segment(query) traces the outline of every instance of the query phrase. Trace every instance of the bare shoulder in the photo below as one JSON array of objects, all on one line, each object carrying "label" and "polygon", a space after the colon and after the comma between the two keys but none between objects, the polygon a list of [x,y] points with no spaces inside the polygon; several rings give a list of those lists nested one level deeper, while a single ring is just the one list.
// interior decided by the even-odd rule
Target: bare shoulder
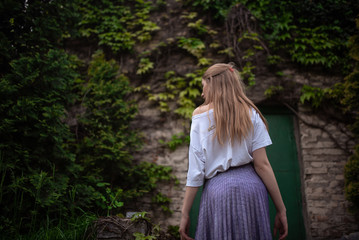
[{"label": "bare shoulder", "polygon": [[193,112],[192,116],[194,116],[205,112],[209,110],[210,108],[210,106],[208,105],[204,105],[197,107]]}]

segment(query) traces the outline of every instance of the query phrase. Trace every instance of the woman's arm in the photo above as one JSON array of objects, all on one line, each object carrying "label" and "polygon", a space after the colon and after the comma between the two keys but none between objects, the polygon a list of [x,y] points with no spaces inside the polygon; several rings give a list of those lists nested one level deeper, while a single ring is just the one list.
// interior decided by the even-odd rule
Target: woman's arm
[{"label": "woman's arm", "polygon": [[286,209],[282,199],[278,185],[273,171],[266,154],[265,148],[260,148],[253,152],[254,163],[254,167],[257,173],[261,178],[265,185],[273,201],[277,211],[276,217],[275,218],[274,235],[276,235],[278,229],[280,236],[280,240],[285,238],[288,234],[288,227],[286,213]]},{"label": "woman's arm", "polygon": [[182,239],[188,240],[191,239],[193,239],[188,236],[189,224],[189,213],[191,209],[193,202],[199,187],[186,187],[186,190],[183,204],[182,209],[182,213],[179,231]]}]

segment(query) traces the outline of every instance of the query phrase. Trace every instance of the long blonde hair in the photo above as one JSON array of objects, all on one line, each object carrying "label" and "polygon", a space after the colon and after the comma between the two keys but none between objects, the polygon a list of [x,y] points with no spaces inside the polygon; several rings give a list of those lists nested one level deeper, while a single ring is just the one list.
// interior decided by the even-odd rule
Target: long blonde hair
[{"label": "long blonde hair", "polygon": [[214,111],[214,118],[216,125],[216,129],[214,137],[216,137],[221,145],[230,137],[232,144],[236,138],[241,142],[250,132],[254,128],[251,119],[251,107],[257,111],[268,129],[268,126],[266,120],[258,109],[253,103],[245,94],[245,86],[238,71],[234,69],[232,64],[227,64],[219,63],[213,65],[207,69],[203,76],[203,80],[207,83],[206,89],[204,93],[205,97],[205,105],[209,104],[213,105]]}]

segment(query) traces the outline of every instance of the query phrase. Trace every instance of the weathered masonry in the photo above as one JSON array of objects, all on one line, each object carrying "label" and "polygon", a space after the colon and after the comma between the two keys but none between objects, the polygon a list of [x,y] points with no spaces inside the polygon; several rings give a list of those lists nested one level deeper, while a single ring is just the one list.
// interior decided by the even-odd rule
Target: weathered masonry
[{"label": "weathered masonry", "polygon": [[[328,119],[309,107],[298,103],[290,105],[277,103],[266,99],[263,93],[273,79],[257,79],[258,84],[248,91],[248,96],[261,108],[269,123],[271,137],[274,144],[266,149],[276,175],[288,211],[289,233],[289,239],[338,239],[345,234],[358,231],[358,225],[352,215],[347,209],[349,203],[345,200],[344,189],[344,167],[353,145],[350,134],[344,125],[332,119]],[[164,116],[147,102],[139,103],[140,109],[138,119],[148,143],[143,152],[145,159],[153,160],[159,164],[173,167],[174,174],[178,177],[181,185],[164,185],[161,190],[167,194],[172,200],[170,207],[173,211],[172,216],[166,216],[155,210],[151,212],[155,220],[164,226],[179,224],[181,206],[183,198],[188,164],[188,146],[182,146],[173,151],[166,149],[160,151],[161,147],[158,143],[158,139],[169,139],[173,135],[189,129],[190,121],[186,122],[174,119],[169,116]],[[320,79],[317,85],[329,83],[337,79],[324,79],[320,76],[304,75],[288,70],[285,74],[290,74],[295,82],[303,84],[310,82],[315,84],[315,79]],[[271,205],[271,214],[273,215],[274,209]]]}]

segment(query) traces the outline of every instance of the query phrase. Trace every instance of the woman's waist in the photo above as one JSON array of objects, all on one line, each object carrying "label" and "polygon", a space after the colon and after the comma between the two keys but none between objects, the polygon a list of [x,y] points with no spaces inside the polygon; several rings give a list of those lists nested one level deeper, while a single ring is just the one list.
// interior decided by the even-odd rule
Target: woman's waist
[{"label": "woman's waist", "polygon": [[[217,168],[208,169],[208,171],[205,170],[205,179],[210,179],[220,174],[232,172],[238,172],[237,174],[240,172],[251,172],[255,173],[255,172],[252,161],[247,161],[249,162],[246,162],[238,164],[231,164],[218,166]],[[206,173],[207,171],[207,175]]]}]

